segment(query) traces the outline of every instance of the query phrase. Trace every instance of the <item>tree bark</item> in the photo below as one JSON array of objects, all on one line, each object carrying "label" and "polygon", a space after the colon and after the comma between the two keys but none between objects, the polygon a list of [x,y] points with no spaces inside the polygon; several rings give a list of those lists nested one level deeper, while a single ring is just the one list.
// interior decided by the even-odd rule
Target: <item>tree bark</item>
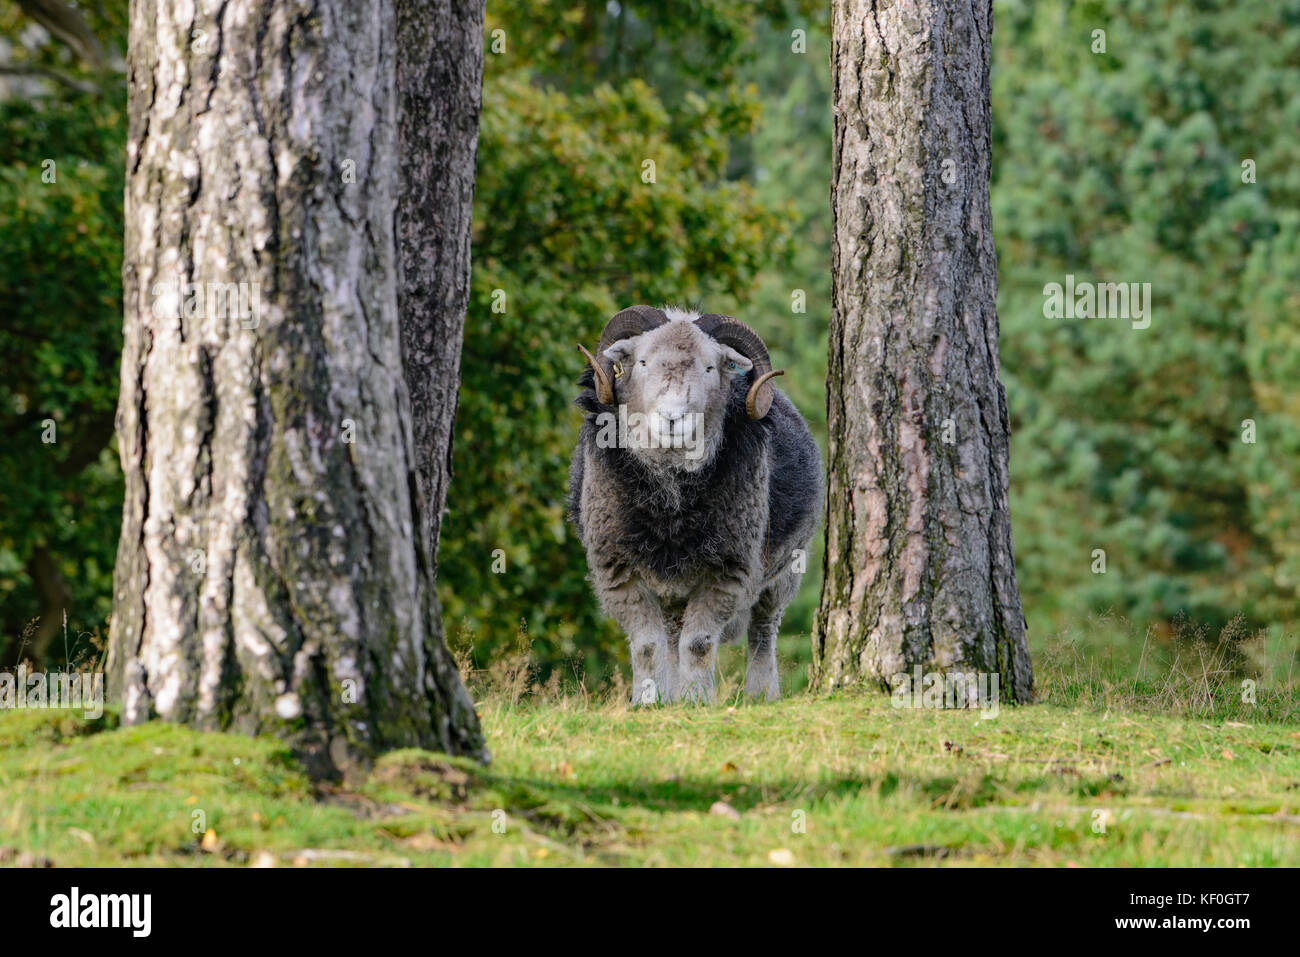
[{"label": "tree bark", "polygon": [[833,305],[828,370],[829,475],[824,586],[814,636],[814,688],[870,681],[888,686],[918,665],[927,670],[971,669],[998,674],[1003,698],[1022,702],[1032,698],[1032,674],[1015,571],[1008,505],[1008,413],[999,377],[996,260],[989,214],[991,0],[837,0],[833,7],[834,177]]},{"label": "tree bark", "polygon": [[[471,227],[482,85],[484,0],[402,0],[397,7],[397,71],[399,123],[400,190],[397,215],[400,264],[399,301],[403,366],[409,393],[420,498],[429,507],[421,508],[420,545],[436,575],[436,552],[452,469],[453,427],[456,413],[465,316],[470,294]],[[444,644],[440,609],[434,596],[433,619],[439,645]]]},{"label": "tree bark", "polygon": [[[327,774],[388,746],[418,746],[486,757],[476,715],[439,635],[424,511],[399,335],[399,111],[394,56],[397,16],[389,0],[262,0],[200,7],[132,0],[130,34],[122,382],[117,427],[126,490],[110,636],[109,683],[127,724],[157,717],[205,728],[275,733],[294,742],[313,768]],[[212,297],[228,283],[242,283],[251,308],[230,316]]]}]

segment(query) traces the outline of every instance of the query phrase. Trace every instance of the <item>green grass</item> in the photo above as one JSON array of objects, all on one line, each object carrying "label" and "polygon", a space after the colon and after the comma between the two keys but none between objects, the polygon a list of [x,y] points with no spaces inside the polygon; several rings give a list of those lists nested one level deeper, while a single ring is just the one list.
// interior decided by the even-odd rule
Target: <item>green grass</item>
[{"label": "green grass", "polygon": [[1263,689],[1255,703],[1242,702],[1235,680],[1204,666],[1151,677],[1086,669],[1057,652],[1053,671],[1040,667],[1041,703],[982,717],[980,712],[895,709],[882,694],[797,695],[769,706],[736,704],[734,667],[725,668],[724,703],[712,708],[629,709],[616,699],[498,687],[479,702],[494,761],[486,768],[417,750],[386,755],[366,779],[340,788],[316,788],[279,742],[161,725],[117,729],[112,713],[92,722],[65,712],[0,712],[0,862],[66,865],[780,865],[1300,866],[1300,746],[1295,685]]}]

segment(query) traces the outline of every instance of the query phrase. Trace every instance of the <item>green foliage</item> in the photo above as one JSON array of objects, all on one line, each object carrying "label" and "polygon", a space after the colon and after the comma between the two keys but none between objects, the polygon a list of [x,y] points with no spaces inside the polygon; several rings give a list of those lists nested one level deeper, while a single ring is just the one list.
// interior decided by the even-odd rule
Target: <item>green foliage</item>
[{"label": "green foliage", "polygon": [[[123,187],[124,83],[120,76],[92,77],[83,71],[68,71],[56,43],[27,48],[14,44],[11,60],[60,70],[78,81],[101,85],[101,96],[55,84],[47,95],[0,100],[0,291],[4,320],[0,327],[0,431],[7,438],[0,452],[0,660],[13,657],[25,625],[41,614],[52,627],[60,606],[66,607],[71,635],[93,630],[108,616],[122,492],[117,456],[110,446],[116,402],[122,309],[120,279]],[[125,9],[98,14],[90,20],[109,46],[124,39]],[[11,7],[0,13],[0,28],[7,34],[21,29],[21,16]],[[42,589],[56,597],[43,603],[30,570],[36,570]]]},{"label": "green foliage", "polygon": [[1295,619],[1296,596],[1300,593],[1300,535],[1295,531],[1300,515],[1300,211],[1292,209],[1279,212],[1277,232],[1253,246],[1242,277],[1244,329],[1244,357],[1253,391],[1256,443],[1233,446],[1245,476],[1252,518],[1256,531],[1273,545],[1276,562],[1274,569],[1276,589],[1286,598],[1278,613]]},{"label": "green foliage", "polygon": [[[1297,251],[1293,210],[1300,197],[1295,101],[1283,95],[1299,83],[1300,5],[1267,1],[1185,4],[1156,0],[1081,4],[1044,0],[1000,3],[995,33],[993,206],[1000,267],[1003,372],[1012,414],[1012,512],[1020,580],[1032,634],[1040,636],[1106,608],[1167,632],[1180,612],[1216,631],[1240,610],[1254,626],[1297,623],[1294,523],[1300,516],[1293,467],[1300,426],[1284,347],[1295,346]],[[1152,283],[1151,327],[1140,331],[1123,319],[1045,319],[1043,286],[1070,273],[1078,280]],[[1250,417],[1260,424],[1257,445],[1242,443],[1242,422]],[[1242,160],[1258,163],[1258,183],[1243,183]],[[1106,574],[1092,574],[1093,549],[1106,550]],[[1093,30],[1106,30],[1106,53],[1092,53]]]}]

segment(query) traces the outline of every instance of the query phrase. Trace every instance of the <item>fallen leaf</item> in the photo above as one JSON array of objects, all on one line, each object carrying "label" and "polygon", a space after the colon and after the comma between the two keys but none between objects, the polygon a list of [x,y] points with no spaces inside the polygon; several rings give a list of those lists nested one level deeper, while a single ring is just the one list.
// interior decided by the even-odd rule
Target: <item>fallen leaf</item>
[{"label": "fallen leaf", "polygon": [[272,868],[276,866],[276,859],[272,854],[264,850],[257,853],[250,862],[250,866],[256,868]]},{"label": "fallen leaf", "polygon": [[1225,748],[1222,752],[1222,757],[1227,760],[1234,760],[1235,756],[1231,750]]},{"label": "fallen leaf", "polygon": [[794,864],[794,855],[788,848],[779,848],[769,851],[768,858],[771,863],[781,866],[789,866]]},{"label": "fallen leaf", "polygon": [[209,828],[204,834],[201,840],[200,847],[205,852],[211,853],[215,851],[219,843],[218,837],[214,829]]},{"label": "fallen leaf", "polygon": [[739,812],[732,806],[726,802],[720,800],[714,802],[708,811],[712,815],[720,816],[735,820],[739,820],[741,816]]},{"label": "fallen leaf", "polygon": [[721,773],[733,773],[738,771],[738,767],[732,762],[728,761],[722,766]]},{"label": "fallen leaf", "polygon": [[405,838],[401,842],[403,846],[411,850],[421,852],[427,852],[442,849],[445,845],[430,832],[420,832]]}]

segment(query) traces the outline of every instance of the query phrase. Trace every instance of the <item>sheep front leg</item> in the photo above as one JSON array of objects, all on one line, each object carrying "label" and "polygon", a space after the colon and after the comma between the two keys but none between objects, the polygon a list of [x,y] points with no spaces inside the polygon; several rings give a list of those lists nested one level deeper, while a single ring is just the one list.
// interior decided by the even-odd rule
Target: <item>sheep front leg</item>
[{"label": "sheep front leg", "polygon": [[730,621],[737,603],[736,595],[730,589],[714,587],[706,590],[689,603],[684,617],[678,652],[677,694],[682,700],[692,703],[713,703],[715,694],[716,649],[726,624]]},{"label": "sheep front leg", "polygon": [[658,702],[672,700],[667,671],[668,644],[666,635],[642,635],[628,638],[632,662],[632,704],[637,705],[652,705]]},{"label": "sheep front leg", "polygon": [[660,609],[636,582],[630,580],[621,584],[597,590],[604,609],[618,622],[627,635],[632,665],[632,704],[637,705],[651,705],[659,701],[671,701],[673,681],[668,669],[669,655],[669,638]]},{"label": "sheep front leg", "polygon": [[717,639],[715,634],[702,632],[689,638],[683,636],[679,653],[678,698],[688,703],[713,704],[715,695],[714,676],[716,664]]}]

